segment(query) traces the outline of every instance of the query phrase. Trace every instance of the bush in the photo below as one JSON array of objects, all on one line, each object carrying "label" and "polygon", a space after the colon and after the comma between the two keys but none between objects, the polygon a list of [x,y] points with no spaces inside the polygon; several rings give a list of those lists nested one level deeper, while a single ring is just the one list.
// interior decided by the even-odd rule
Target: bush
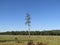
[{"label": "bush", "polygon": [[17,37],[15,37],[15,41],[18,43],[20,43],[20,42]]},{"label": "bush", "polygon": [[48,45],[46,44],[41,42],[37,42],[37,44],[35,45]]},{"label": "bush", "polygon": [[30,41],[26,44],[29,45],[36,45],[32,42],[34,41]]},{"label": "bush", "polygon": [[39,42],[38,42],[37,43],[36,45],[43,45],[42,41],[41,43]]}]

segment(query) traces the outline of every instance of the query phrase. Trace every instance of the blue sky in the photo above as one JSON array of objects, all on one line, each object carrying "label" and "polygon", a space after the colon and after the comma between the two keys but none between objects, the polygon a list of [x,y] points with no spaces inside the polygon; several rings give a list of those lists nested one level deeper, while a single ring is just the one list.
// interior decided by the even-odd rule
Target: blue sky
[{"label": "blue sky", "polygon": [[27,29],[27,25],[25,25],[26,20],[25,19],[26,14],[28,11],[31,17],[31,29],[32,31],[35,30],[33,31],[37,30],[36,31],[40,30],[38,31],[43,30],[47,30],[56,29],[60,29],[60,0],[0,0],[0,32],[1,32],[5,31],[3,32],[8,31],[26,31]]}]

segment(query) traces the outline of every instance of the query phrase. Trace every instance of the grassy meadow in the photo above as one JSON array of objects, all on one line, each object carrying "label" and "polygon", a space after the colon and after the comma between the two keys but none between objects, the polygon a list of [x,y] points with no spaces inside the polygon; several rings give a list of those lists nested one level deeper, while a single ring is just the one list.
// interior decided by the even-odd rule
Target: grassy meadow
[{"label": "grassy meadow", "polygon": [[[27,43],[30,39],[31,40],[34,42],[35,45],[37,42],[42,42],[47,44],[48,45],[60,45],[60,36],[39,36],[41,35],[36,36],[32,35],[29,39],[27,35],[0,35],[0,45],[27,45]],[[18,44],[17,39],[19,41],[19,42]],[[16,39],[14,38],[18,38]]]}]

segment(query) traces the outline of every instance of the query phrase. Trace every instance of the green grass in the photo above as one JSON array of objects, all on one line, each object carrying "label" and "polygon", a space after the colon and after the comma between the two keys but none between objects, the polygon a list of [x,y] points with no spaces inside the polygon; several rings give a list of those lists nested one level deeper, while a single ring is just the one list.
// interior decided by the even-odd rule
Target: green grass
[{"label": "green grass", "polygon": [[[48,45],[60,45],[60,36],[32,36],[29,39],[28,36],[25,35],[24,37],[23,35],[0,35],[0,45],[4,45],[5,43],[6,45],[16,45],[17,43],[18,45],[26,45],[29,40],[32,40],[33,42],[36,43],[36,42],[43,42],[43,43],[47,43]],[[15,41],[15,37],[17,37],[19,42],[20,41],[20,43],[18,43]],[[2,41],[3,40],[3,41]],[[5,40],[5,41],[4,40]],[[2,42],[1,41],[2,41]],[[4,41],[4,42],[3,42]]]}]

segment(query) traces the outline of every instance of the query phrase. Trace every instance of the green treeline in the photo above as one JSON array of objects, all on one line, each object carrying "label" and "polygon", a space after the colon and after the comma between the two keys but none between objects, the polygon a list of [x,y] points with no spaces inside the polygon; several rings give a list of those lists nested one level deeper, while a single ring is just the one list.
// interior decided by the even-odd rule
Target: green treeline
[{"label": "green treeline", "polygon": [[[50,31],[30,31],[30,35],[60,35],[60,30],[52,30]],[[0,32],[0,35],[28,35],[28,31],[12,31],[10,32]]]}]

